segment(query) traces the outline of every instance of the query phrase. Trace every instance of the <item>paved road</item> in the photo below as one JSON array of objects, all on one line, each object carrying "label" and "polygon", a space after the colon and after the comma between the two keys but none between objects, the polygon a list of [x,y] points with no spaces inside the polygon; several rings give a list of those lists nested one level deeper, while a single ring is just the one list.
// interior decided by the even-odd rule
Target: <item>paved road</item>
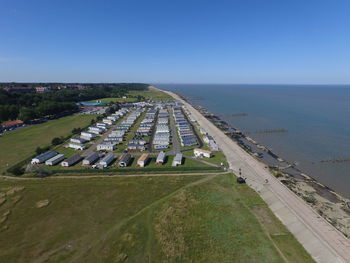
[{"label": "paved road", "polygon": [[[275,214],[286,226],[316,261],[322,263],[339,263],[350,262],[350,241],[323,218],[318,215],[314,210],[285,186],[266,169],[263,164],[255,159],[241,148],[233,141],[189,104],[172,92],[164,91],[178,100],[182,101],[194,116],[202,127],[206,129],[209,134],[213,136],[227,158],[230,168],[236,175],[241,167],[243,176],[247,178],[247,182],[250,187],[256,190],[269,206]],[[265,184],[265,179],[268,179],[269,183]]]},{"label": "paved road", "polygon": [[41,180],[62,179],[79,179],[100,178],[121,177],[149,177],[170,176],[194,176],[217,175],[221,175],[231,173],[230,171],[221,172],[217,172],[213,171],[215,172],[209,172],[187,173],[176,173],[144,174],[124,174],[102,175],[93,175],[65,176],[51,176],[43,178],[33,177],[19,177],[0,175],[0,178],[19,181],[24,180]]}]

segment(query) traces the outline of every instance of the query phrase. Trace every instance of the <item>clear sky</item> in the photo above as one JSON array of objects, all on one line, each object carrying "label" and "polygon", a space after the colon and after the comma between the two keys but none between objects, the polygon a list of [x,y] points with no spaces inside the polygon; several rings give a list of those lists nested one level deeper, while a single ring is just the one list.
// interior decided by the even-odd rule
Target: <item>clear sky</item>
[{"label": "clear sky", "polygon": [[112,1],[68,0],[0,0],[0,81],[116,82],[181,83],[255,83],[350,84],[350,0],[232,0],[228,1],[158,0],[116,0]]}]

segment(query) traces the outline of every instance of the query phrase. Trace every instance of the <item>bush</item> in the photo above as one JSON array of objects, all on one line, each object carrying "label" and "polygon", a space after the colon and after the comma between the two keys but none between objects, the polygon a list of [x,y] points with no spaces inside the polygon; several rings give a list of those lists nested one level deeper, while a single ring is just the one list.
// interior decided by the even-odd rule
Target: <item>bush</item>
[{"label": "bush", "polygon": [[35,154],[39,154],[38,155],[47,151],[51,148],[50,147],[46,147],[40,148],[42,147],[37,147],[35,152],[37,153]]},{"label": "bush", "polygon": [[16,165],[12,167],[7,170],[10,174],[11,173],[16,176],[20,176],[20,175],[24,174],[24,169],[23,167],[19,165]]},{"label": "bush", "polygon": [[58,137],[57,137],[53,139],[51,143],[53,144],[51,145],[58,145],[63,143],[63,139]]},{"label": "bush", "polygon": [[79,126],[78,128],[74,128],[72,131],[72,134],[77,134],[81,132],[82,130]]}]

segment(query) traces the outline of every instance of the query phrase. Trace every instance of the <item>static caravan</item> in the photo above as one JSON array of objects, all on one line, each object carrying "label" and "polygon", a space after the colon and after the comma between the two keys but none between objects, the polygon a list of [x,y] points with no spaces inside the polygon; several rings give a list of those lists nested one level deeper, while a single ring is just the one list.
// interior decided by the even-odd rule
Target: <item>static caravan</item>
[{"label": "static caravan", "polygon": [[105,168],[112,163],[115,158],[114,154],[107,154],[106,156],[101,159],[99,163],[101,167],[102,166],[104,168]]},{"label": "static caravan", "polygon": [[63,160],[65,159],[63,158],[65,158],[63,154],[59,154],[53,157],[48,160],[46,160],[45,164],[51,166],[55,165]]},{"label": "static caravan", "polygon": [[109,119],[103,119],[103,121],[102,119],[103,123],[110,125],[114,124],[113,123],[113,121]]},{"label": "static caravan", "polygon": [[137,164],[138,166],[143,167],[145,166],[148,160],[148,154],[142,154],[140,158],[138,159]]},{"label": "static caravan", "polygon": [[210,151],[205,150],[197,148],[195,148],[194,151],[194,155],[197,157],[202,157],[211,158],[212,154],[212,152]]},{"label": "static caravan", "polygon": [[74,137],[69,140],[73,143],[83,144],[87,142],[87,140],[83,138],[78,138]]},{"label": "static caravan", "polygon": [[65,160],[61,163],[62,166],[67,167],[68,167],[77,163],[81,160],[83,159],[79,154],[75,154],[77,155],[74,155]]},{"label": "static caravan", "polygon": [[164,164],[165,160],[165,156],[166,157],[164,152],[162,150],[158,155],[156,160],[156,164]]},{"label": "static caravan", "polygon": [[99,158],[99,153],[95,152],[91,154],[83,160],[83,165],[91,165],[95,163]]},{"label": "static caravan", "polygon": [[95,137],[96,137],[96,134],[89,132],[81,132],[81,138],[85,139],[90,140]]},{"label": "static caravan", "polygon": [[106,143],[108,142],[100,144],[97,145],[97,150],[100,151],[111,151],[115,150],[117,143],[111,142]]},{"label": "static caravan", "polygon": [[103,133],[103,129],[102,128],[94,127],[89,127],[88,130],[89,128],[89,132],[94,134],[98,135]]},{"label": "static caravan", "polygon": [[46,152],[41,154],[32,159],[31,162],[33,164],[37,164],[42,163],[57,155],[58,153],[54,151],[48,151]]},{"label": "static caravan", "polygon": [[209,141],[209,146],[212,152],[213,151],[219,151],[219,147],[218,146],[214,140],[210,140],[212,141]]},{"label": "static caravan", "polygon": [[172,165],[173,166],[177,166],[182,164],[183,155],[181,153],[177,153],[173,160]]},{"label": "static caravan", "polygon": [[86,148],[86,146],[82,144],[78,143],[70,143],[69,142],[68,147],[71,148],[79,150],[85,150]]},{"label": "static caravan", "polygon": [[124,167],[128,166],[131,160],[131,155],[127,153],[123,154],[118,164],[119,164],[120,167]]}]

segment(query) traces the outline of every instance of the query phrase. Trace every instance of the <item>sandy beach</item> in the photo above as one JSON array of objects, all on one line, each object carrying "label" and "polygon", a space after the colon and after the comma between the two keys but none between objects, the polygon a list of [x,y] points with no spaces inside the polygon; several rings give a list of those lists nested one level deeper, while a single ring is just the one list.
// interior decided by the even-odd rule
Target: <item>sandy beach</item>
[{"label": "sandy beach", "polygon": [[317,213],[304,201],[283,184],[260,162],[243,150],[237,143],[232,140],[188,103],[172,92],[161,90],[177,100],[181,101],[196,119],[199,125],[203,127],[216,141],[227,159],[230,168],[235,174],[239,174],[239,169],[241,169],[243,177],[247,178],[247,184],[257,192],[258,192],[275,214],[299,241],[317,262],[350,262],[350,241],[344,235]]}]

